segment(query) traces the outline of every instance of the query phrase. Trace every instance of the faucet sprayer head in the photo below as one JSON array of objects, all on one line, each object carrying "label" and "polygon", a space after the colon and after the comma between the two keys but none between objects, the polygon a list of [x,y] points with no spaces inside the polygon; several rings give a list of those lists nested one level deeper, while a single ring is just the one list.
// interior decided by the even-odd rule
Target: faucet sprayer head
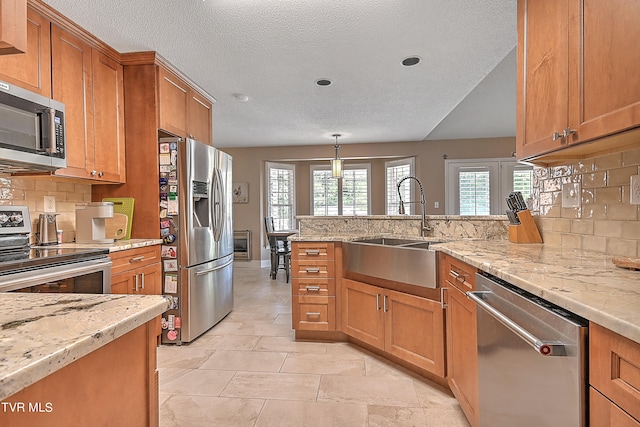
[{"label": "faucet sprayer head", "polygon": [[405,213],[404,201],[400,200],[399,205],[399,209],[398,213],[401,215],[404,215]]}]

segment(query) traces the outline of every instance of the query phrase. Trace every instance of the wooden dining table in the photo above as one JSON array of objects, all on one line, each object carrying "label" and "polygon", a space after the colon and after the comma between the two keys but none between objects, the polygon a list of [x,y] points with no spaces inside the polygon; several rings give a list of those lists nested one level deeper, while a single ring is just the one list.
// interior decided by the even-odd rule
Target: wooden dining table
[{"label": "wooden dining table", "polygon": [[[271,279],[275,279],[278,267],[279,246],[278,241],[283,241],[283,247],[282,252],[286,254],[290,253],[288,237],[298,233],[298,230],[292,229],[294,230],[280,230],[266,233],[268,238],[271,251],[271,270],[270,275]],[[289,272],[289,257],[285,257],[285,269],[288,282]]]}]

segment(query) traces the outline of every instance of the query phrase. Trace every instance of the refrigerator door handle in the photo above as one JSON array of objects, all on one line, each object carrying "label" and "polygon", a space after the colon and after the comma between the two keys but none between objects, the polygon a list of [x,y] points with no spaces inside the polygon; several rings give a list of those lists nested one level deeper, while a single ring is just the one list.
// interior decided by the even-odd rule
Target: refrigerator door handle
[{"label": "refrigerator door handle", "polygon": [[220,241],[222,237],[222,226],[224,218],[224,209],[225,209],[223,197],[222,184],[222,178],[220,170],[216,168],[213,170],[212,191],[212,199],[213,199],[211,207],[212,211],[212,224],[214,240],[216,241]]},{"label": "refrigerator door handle", "polygon": [[233,259],[221,265],[210,269],[201,270],[195,273],[196,276],[202,276],[221,269],[228,266],[233,263]]}]

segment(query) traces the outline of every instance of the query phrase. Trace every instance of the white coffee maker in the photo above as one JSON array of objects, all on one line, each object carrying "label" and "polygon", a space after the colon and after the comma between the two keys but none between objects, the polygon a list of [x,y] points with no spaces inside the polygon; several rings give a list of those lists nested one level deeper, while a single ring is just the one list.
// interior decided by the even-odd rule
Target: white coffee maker
[{"label": "white coffee maker", "polygon": [[92,202],[84,204],[76,204],[76,243],[114,243],[114,238],[106,238],[106,232],[105,219],[114,217],[114,206],[113,202]]}]

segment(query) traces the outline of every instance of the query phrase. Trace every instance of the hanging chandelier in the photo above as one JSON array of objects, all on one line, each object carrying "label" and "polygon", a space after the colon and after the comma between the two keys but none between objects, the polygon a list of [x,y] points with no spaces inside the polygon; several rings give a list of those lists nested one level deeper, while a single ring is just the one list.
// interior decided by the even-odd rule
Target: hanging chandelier
[{"label": "hanging chandelier", "polygon": [[334,149],[335,147],[335,158],[331,160],[332,174],[332,178],[343,178],[343,160],[339,156],[339,150],[338,139],[342,134],[333,134],[332,136],[336,138]]}]

